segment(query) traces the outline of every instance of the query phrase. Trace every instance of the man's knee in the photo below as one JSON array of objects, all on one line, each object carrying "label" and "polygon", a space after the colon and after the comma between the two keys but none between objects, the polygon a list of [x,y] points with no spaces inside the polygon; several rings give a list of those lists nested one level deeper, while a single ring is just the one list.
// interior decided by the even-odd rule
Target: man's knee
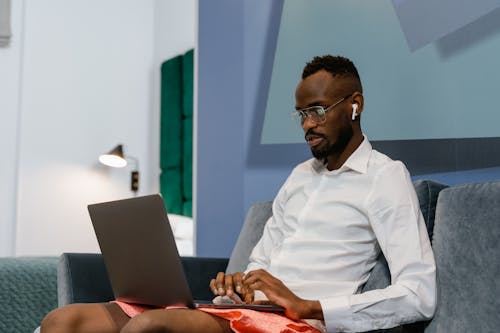
[{"label": "man's knee", "polygon": [[231,332],[229,324],[226,320],[211,315],[198,310],[180,309],[175,309],[165,310],[160,309],[156,310],[150,310],[134,317],[126,324],[120,332],[123,333],[158,333],[183,332],[208,332],[212,333]]},{"label": "man's knee", "polygon": [[117,323],[113,321],[113,317],[103,304],[97,303],[92,304],[72,304],[52,311],[42,320],[41,327],[41,333],[48,333],[71,332],[75,333],[82,332],[115,332],[119,330]]},{"label": "man's knee", "polygon": [[66,331],[71,331],[75,329],[78,322],[78,311],[76,311],[71,307],[65,307],[56,309],[48,313],[42,321],[41,326],[41,333],[61,332]]},{"label": "man's knee", "polygon": [[122,328],[121,333],[161,333],[168,332],[168,327],[166,327],[165,322],[159,320],[151,316],[147,313],[143,313],[134,317]]}]

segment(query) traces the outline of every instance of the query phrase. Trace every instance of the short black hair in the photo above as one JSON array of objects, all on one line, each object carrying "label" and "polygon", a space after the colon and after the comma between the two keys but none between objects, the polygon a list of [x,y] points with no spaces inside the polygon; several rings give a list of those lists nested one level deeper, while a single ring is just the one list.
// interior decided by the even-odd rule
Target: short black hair
[{"label": "short black hair", "polygon": [[362,87],[360,78],[357,70],[353,62],[349,59],[345,57],[339,56],[325,55],[323,56],[318,56],[314,57],[311,61],[307,63],[303,70],[302,75],[302,80],[313,74],[321,70],[324,70],[330,73],[334,76],[341,76],[354,78],[359,84],[359,89],[362,94]]}]

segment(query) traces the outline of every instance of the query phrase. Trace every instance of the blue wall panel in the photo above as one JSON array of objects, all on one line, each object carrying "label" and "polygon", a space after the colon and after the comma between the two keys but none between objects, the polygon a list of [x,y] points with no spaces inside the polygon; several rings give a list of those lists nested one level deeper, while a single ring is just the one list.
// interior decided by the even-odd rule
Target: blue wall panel
[{"label": "blue wall panel", "polygon": [[[255,201],[272,200],[282,183],[296,164],[310,157],[307,145],[303,143],[301,132],[287,117],[294,104],[294,90],[305,62],[320,51],[310,49],[310,42],[324,45],[326,53],[331,45],[345,45],[356,37],[350,33],[358,25],[365,25],[362,19],[389,21],[367,32],[367,36],[351,49],[338,46],[333,50],[352,58],[358,63],[366,89],[367,109],[363,121],[370,138],[418,137],[426,140],[377,141],[374,147],[394,157],[405,155],[405,162],[421,169],[409,167],[412,173],[454,184],[465,182],[500,179],[499,168],[462,172],[434,174],[443,170],[435,162],[452,164],[457,172],[457,161],[462,159],[467,168],[474,168],[474,160],[487,161],[496,156],[500,145],[499,138],[475,139],[445,139],[459,131],[484,136],[494,136],[499,132],[498,109],[494,103],[498,88],[498,40],[500,33],[500,12],[494,12],[431,45],[415,52],[417,58],[431,55],[438,61],[456,66],[455,81],[442,85],[432,79],[451,71],[438,65],[416,72],[412,71],[413,63],[391,62],[392,52],[380,54],[370,51],[381,39],[387,47],[395,45],[409,52],[390,1],[330,0],[299,1],[314,10],[317,4],[329,2],[346,8],[329,12],[329,21],[304,20],[304,12],[296,12],[293,20],[297,26],[316,25],[325,27],[323,36],[308,35],[299,31],[286,42],[295,46],[288,56],[293,61],[285,68],[273,67],[278,37],[282,7],[296,1],[242,0],[212,0],[199,2],[198,52],[199,56],[198,90],[197,189],[197,254],[203,256],[228,256],[233,248],[248,207]],[[286,78],[280,89],[283,95],[275,100],[274,108],[277,113],[277,126],[271,135],[279,135],[289,130],[295,138],[289,144],[261,144],[262,132],[269,87],[273,85],[270,73],[282,70]],[[397,85],[385,80],[385,73],[399,72],[403,80]],[[466,85],[471,89],[471,93],[451,94],[452,90]],[[469,112],[463,120],[455,111],[465,105]],[[334,30],[336,22],[353,29]],[[434,105],[440,95],[446,107]],[[388,63],[376,61],[377,56],[385,57]],[[404,88],[399,93],[391,87]],[[477,52],[486,48],[492,53]],[[397,105],[396,112],[387,106]],[[409,82],[418,86],[404,87]],[[430,147],[428,152],[417,147]],[[493,166],[482,163],[481,168]],[[466,58],[472,55],[476,56],[473,60]],[[308,53],[297,58],[300,52]]]},{"label": "blue wall panel", "polygon": [[[287,0],[284,5],[262,137],[262,143],[292,143],[303,142],[303,134],[293,123],[284,121],[294,106],[293,94],[302,68],[313,56],[330,53],[344,55],[352,59],[358,67],[364,87],[365,105],[363,116],[363,129],[371,140],[399,140],[500,137],[500,115],[495,97],[500,85],[500,68],[499,64],[500,46],[500,10],[496,10],[465,27],[415,52],[409,51],[391,0],[370,1],[358,0],[315,1]],[[426,26],[428,18],[419,16],[419,23]]]},{"label": "blue wall panel", "polygon": [[229,255],[244,218],[243,197],[244,152],[243,147],[243,28],[243,2],[230,0],[199,1],[198,62],[198,129],[197,136],[196,211],[196,251],[199,256],[225,257]]},{"label": "blue wall panel", "polygon": [[392,0],[395,9],[410,49],[413,51],[450,33],[472,22],[495,9],[500,7],[500,0],[464,0],[460,1],[454,0]]}]

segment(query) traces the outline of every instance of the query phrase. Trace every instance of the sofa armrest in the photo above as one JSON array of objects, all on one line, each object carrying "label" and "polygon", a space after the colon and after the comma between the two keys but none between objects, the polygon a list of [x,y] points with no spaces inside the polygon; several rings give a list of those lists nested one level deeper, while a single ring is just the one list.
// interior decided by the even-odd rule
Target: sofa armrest
[{"label": "sofa armrest", "polygon": [[106,302],[114,299],[113,292],[107,274],[101,254],[81,253],[63,253],[60,257],[58,267],[57,286],[58,292],[58,302],[59,306],[74,303]]},{"label": "sofa armrest", "polygon": [[[103,259],[101,254],[77,253],[65,253],[61,255],[58,266],[58,300],[59,306],[74,303],[106,302],[114,299],[114,295],[109,281]],[[181,259],[194,299],[211,299],[213,296],[208,287],[210,279],[216,276],[217,272],[225,270],[228,262],[228,258],[181,257]]]}]

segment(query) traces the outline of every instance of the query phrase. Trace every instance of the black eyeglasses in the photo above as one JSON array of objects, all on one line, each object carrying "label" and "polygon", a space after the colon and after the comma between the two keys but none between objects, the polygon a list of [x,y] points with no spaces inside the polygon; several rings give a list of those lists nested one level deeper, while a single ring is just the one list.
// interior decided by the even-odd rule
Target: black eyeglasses
[{"label": "black eyeglasses", "polygon": [[353,94],[349,94],[339,100],[335,103],[327,107],[319,106],[313,106],[292,112],[292,116],[299,124],[303,124],[307,118],[312,121],[316,124],[322,124],[326,122],[326,113],[331,110]]}]

